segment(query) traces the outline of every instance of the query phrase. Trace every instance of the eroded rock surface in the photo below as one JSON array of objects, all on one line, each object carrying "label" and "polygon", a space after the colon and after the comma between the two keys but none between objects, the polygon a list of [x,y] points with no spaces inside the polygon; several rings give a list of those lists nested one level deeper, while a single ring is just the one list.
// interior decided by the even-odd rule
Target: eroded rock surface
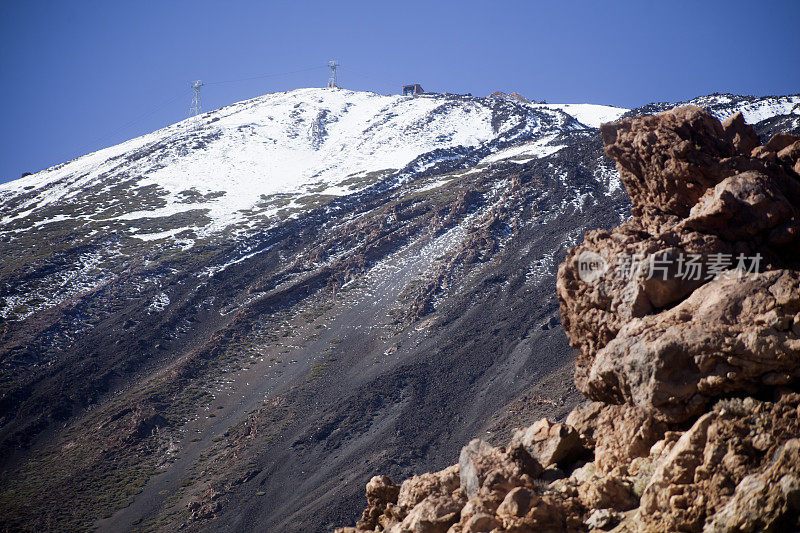
[{"label": "eroded rock surface", "polygon": [[[609,403],[629,403],[648,410],[667,422],[681,422],[702,413],[714,399],[738,392],[751,394],[766,385],[783,385],[800,377],[800,346],[796,319],[800,306],[800,181],[794,170],[794,136],[782,134],[765,146],[754,146],[755,133],[737,115],[722,124],[704,110],[689,106],[652,116],[602,126],[606,152],[615,159],[623,181],[632,199],[634,218],[614,230],[589,232],[583,244],[571,250],[559,270],[557,287],[564,327],[572,345],[580,350],[576,364],[576,386],[591,399]],[[588,256],[601,258],[606,267],[587,277],[580,264]]]},{"label": "eroded rock surface", "polygon": [[564,330],[577,350],[575,385],[591,400],[572,411],[562,423],[544,419],[517,431],[505,449],[475,439],[462,449],[459,464],[439,473],[416,476],[404,482],[396,501],[390,501],[394,485],[387,479],[375,477],[367,487],[368,507],[356,531],[428,532],[641,531],[791,531],[800,529],[800,175],[800,137],[780,133],[763,146],[739,113],[722,123],[701,108],[689,106],[648,117],[628,119],[601,127],[606,153],[615,160],[633,204],[633,218],[611,231],[588,232],[583,244],[571,250],[559,270],[557,288]]}]

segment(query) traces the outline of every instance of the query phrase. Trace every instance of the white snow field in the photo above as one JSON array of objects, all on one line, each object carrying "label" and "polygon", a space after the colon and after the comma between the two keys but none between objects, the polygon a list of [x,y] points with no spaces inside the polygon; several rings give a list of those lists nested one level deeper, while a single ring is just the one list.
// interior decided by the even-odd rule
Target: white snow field
[{"label": "white snow field", "polygon": [[615,121],[630,109],[609,106],[583,103],[585,104],[538,104],[542,107],[550,109],[559,109],[572,116],[581,123],[594,128],[598,128],[602,123]]},{"label": "white snow field", "polygon": [[[468,153],[480,150],[482,164],[508,159],[520,163],[559,151],[557,135],[566,131],[598,127],[601,123],[618,119],[628,109],[592,104],[540,104],[499,101],[495,99],[428,95],[421,97],[388,96],[340,89],[309,88],[264,95],[215,110],[0,186],[0,231],[20,231],[65,219],[108,224],[125,221],[130,235],[149,240],[173,237],[181,228],[151,229],[145,221],[204,211],[205,222],[187,216],[187,227],[204,236],[232,227],[252,228],[280,211],[300,210],[311,201],[355,193],[417,161],[410,170],[420,172],[438,162],[461,159]],[[752,99],[743,106],[722,94],[695,99],[722,118],[739,107],[750,124],[779,114],[800,113],[800,96]],[[67,208],[82,202],[82,209]]]},{"label": "white snow field", "polygon": [[[514,104],[523,111],[498,125],[492,124],[493,112],[483,99],[434,97],[415,98],[336,89],[303,89],[271,94],[238,103],[190,119],[0,186],[0,203],[19,192],[26,191],[26,201],[0,220],[0,226],[30,214],[30,210],[80,197],[90,186],[112,187],[124,179],[136,179],[135,187],[156,186],[164,198],[163,207],[129,211],[104,220],[133,220],[145,217],[164,217],[192,209],[205,208],[213,222],[203,230],[209,233],[243,220],[242,213],[272,195],[290,193],[341,195],[358,191],[358,178],[373,172],[401,169],[423,154],[456,147],[477,148],[491,141],[531,138],[537,129],[552,130],[568,127],[569,117],[555,110],[543,109],[539,116],[526,116],[524,104]],[[185,190],[205,195],[214,192],[218,195],[187,204]],[[157,151],[137,158],[137,152]]]}]

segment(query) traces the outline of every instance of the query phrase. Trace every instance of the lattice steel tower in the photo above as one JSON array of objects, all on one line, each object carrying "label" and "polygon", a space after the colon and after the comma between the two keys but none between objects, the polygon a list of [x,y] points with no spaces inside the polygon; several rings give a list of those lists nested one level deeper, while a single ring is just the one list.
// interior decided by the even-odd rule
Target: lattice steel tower
[{"label": "lattice steel tower", "polygon": [[202,109],[200,88],[204,85],[201,80],[196,80],[191,86],[193,90],[193,95],[192,102],[190,110],[190,116],[194,117],[202,113]]},{"label": "lattice steel tower", "polygon": [[330,88],[338,88],[336,74],[337,67],[339,66],[339,62],[335,60],[331,60],[328,64],[330,69],[330,73],[328,82],[327,87]]}]

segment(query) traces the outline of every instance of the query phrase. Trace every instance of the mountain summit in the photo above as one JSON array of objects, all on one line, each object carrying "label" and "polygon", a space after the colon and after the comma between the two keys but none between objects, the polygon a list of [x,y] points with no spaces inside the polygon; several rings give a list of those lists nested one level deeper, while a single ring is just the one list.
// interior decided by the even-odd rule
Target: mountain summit
[{"label": "mountain summit", "polygon": [[[453,168],[469,166],[504,147],[538,139],[543,144],[557,134],[586,128],[581,119],[596,127],[600,120],[616,119],[627,110],[602,106],[545,106],[493,98],[476,98],[447,95],[428,95],[419,97],[383,96],[372,93],[324,89],[303,89],[259,97],[222,108],[2,186],[5,201],[16,191],[27,191],[25,198],[14,203],[18,214],[4,217],[4,225],[28,214],[25,208],[35,206],[39,209],[72,203],[96,206],[101,211],[76,213],[78,221],[91,222],[102,220],[109,224],[146,218],[163,219],[188,211],[205,210],[206,219],[158,233],[143,227],[130,234],[145,239],[159,238],[188,228],[203,236],[224,229],[244,230],[257,224],[253,220],[301,210],[311,201],[353,194],[390,175],[392,185],[448,160]],[[121,192],[137,201],[125,203]]]}]

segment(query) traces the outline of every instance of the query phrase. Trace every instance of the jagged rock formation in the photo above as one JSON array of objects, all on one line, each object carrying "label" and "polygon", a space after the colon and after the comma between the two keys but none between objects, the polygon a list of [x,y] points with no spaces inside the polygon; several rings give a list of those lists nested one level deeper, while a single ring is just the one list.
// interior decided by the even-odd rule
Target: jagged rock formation
[{"label": "jagged rock formation", "polygon": [[[800,376],[797,334],[790,330],[800,301],[798,278],[800,231],[800,183],[792,169],[795,162],[786,156],[789,139],[756,147],[756,134],[736,115],[722,124],[700,108],[686,107],[659,115],[625,121],[602,128],[607,153],[615,160],[632,199],[634,218],[612,232],[589,232],[583,245],[572,250],[560,270],[558,288],[565,330],[573,346],[581,350],[576,366],[576,385],[588,398],[613,403],[627,402],[656,412],[664,421],[679,422],[703,412],[714,398],[737,391],[755,392],[764,384],[784,384]],[[596,253],[609,268],[588,283],[580,279],[579,260]],[[716,276],[724,270],[739,267],[752,270],[756,257],[761,276]],[[687,274],[688,257],[697,257],[697,273]],[[770,146],[782,150],[780,159]],[[636,256],[640,267],[631,264]]]},{"label": "jagged rock formation", "polygon": [[[572,249],[559,269],[557,287],[563,325],[572,346],[577,349],[575,385],[590,401],[574,409],[562,424],[544,420],[517,432],[506,447],[494,447],[476,439],[462,450],[459,464],[437,473],[409,478],[398,489],[387,477],[374,477],[368,486],[369,507],[356,527],[339,531],[445,532],[526,531],[789,531],[800,527],[800,249],[800,137],[780,133],[764,145],[739,114],[722,123],[700,107],[686,106],[653,116],[627,119],[601,127],[606,153],[614,159],[631,199],[633,218],[613,230],[588,232],[582,245]],[[396,496],[414,490],[414,499]]]}]

